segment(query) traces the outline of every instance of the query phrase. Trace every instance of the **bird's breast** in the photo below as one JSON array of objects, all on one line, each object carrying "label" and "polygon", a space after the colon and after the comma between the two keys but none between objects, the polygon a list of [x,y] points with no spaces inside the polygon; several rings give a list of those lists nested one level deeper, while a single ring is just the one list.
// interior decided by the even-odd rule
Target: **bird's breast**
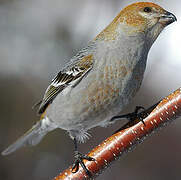
[{"label": "bird's breast", "polygon": [[122,61],[118,59],[111,63],[105,62],[104,66],[95,68],[92,73],[88,78],[89,79],[87,84],[85,88],[83,89],[82,94],[83,95],[81,99],[84,103],[82,104],[87,104],[87,111],[93,111],[98,112],[107,109],[108,107],[110,108],[115,105],[116,105],[119,100],[121,104],[122,103],[123,103],[121,98],[124,91],[130,81],[132,74],[133,70],[131,66],[127,65],[126,66],[126,61]]}]

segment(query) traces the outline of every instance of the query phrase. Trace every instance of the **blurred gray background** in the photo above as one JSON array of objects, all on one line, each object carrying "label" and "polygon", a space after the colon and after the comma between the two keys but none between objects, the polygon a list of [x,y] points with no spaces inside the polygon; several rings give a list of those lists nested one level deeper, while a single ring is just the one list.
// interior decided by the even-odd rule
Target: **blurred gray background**
[{"label": "blurred gray background", "polygon": [[[33,125],[38,119],[36,111],[31,109],[32,105],[42,98],[44,92],[51,80],[59,70],[79,49],[83,47],[112,20],[123,7],[135,1],[127,0],[37,0],[0,0],[0,106],[0,151],[4,150],[9,144],[13,142]],[[117,179],[136,180],[165,180],[169,179],[180,180],[181,176],[180,163],[181,165],[181,119],[177,119],[175,122],[147,139],[132,152],[123,157],[103,173],[98,179],[101,180]],[[181,86],[181,51],[180,47],[181,39],[181,0],[158,0],[154,2],[159,4],[176,15],[178,19],[177,23],[171,25],[164,30],[150,51],[146,73],[141,89],[131,105],[125,111],[132,111],[136,105],[141,105],[147,107],[153,104],[166,95]],[[73,143],[64,130],[55,130],[47,135],[39,145],[35,147],[21,149],[11,155],[4,157],[0,156],[0,179],[7,180],[48,180],[52,178],[71,164],[73,160]],[[85,144],[80,145],[81,152],[86,153],[121,126],[123,122],[119,122],[111,127],[105,128],[96,128],[91,130],[92,138]]]}]

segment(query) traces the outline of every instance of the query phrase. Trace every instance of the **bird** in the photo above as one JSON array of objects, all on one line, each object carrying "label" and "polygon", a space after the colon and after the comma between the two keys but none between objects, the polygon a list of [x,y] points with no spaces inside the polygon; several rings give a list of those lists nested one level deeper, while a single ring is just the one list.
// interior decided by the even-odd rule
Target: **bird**
[{"label": "bird", "polygon": [[47,133],[55,129],[60,128],[67,131],[73,140],[75,149],[74,154],[75,160],[72,168],[72,172],[77,172],[80,164],[86,172],[89,173],[83,162],[84,159],[94,162],[94,158],[84,155],[78,151],[78,142],[83,144],[90,136],[88,130],[98,126],[105,127],[114,122],[109,120],[122,111],[131,101],[138,91],[141,85],[143,79],[147,61],[148,54],[152,45],[165,27],[177,20],[175,15],[167,11],[157,4],[149,2],[136,2],[122,9],[109,25],[102,31],[74,56],[70,60],[53,79],[46,90],[39,107],[40,120],[26,133],[15,142],[2,152],[2,155],[7,155],[26,145],[37,145]]}]

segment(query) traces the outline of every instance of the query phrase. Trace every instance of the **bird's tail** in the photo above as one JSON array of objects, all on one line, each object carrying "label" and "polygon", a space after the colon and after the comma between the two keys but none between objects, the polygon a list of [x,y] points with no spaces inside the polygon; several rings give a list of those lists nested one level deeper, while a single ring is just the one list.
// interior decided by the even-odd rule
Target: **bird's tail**
[{"label": "bird's tail", "polygon": [[56,128],[56,126],[47,118],[45,118],[39,121],[28,131],[15,142],[6,149],[0,154],[4,155],[7,155],[15,151],[20,148],[20,147],[30,145],[28,146],[33,146],[39,143],[44,136],[50,131]]}]

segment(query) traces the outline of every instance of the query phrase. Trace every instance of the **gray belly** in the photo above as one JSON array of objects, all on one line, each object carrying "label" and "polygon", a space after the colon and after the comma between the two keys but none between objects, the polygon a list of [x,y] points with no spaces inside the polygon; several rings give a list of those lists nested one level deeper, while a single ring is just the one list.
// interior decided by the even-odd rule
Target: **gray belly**
[{"label": "gray belly", "polygon": [[119,64],[115,64],[111,66],[106,66],[103,70],[93,72],[84,79],[75,87],[71,89],[69,93],[65,95],[59,94],[55,99],[51,105],[47,110],[47,116],[53,121],[58,124],[59,127],[63,129],[70,130],[89,129],[96,126],[102,126],[106,125],[109,120],[115,115],[119,113],[130,101],[134,96],[140,87],[143,76],[144,70],[138,66],[131,70],[124,66]]}]

